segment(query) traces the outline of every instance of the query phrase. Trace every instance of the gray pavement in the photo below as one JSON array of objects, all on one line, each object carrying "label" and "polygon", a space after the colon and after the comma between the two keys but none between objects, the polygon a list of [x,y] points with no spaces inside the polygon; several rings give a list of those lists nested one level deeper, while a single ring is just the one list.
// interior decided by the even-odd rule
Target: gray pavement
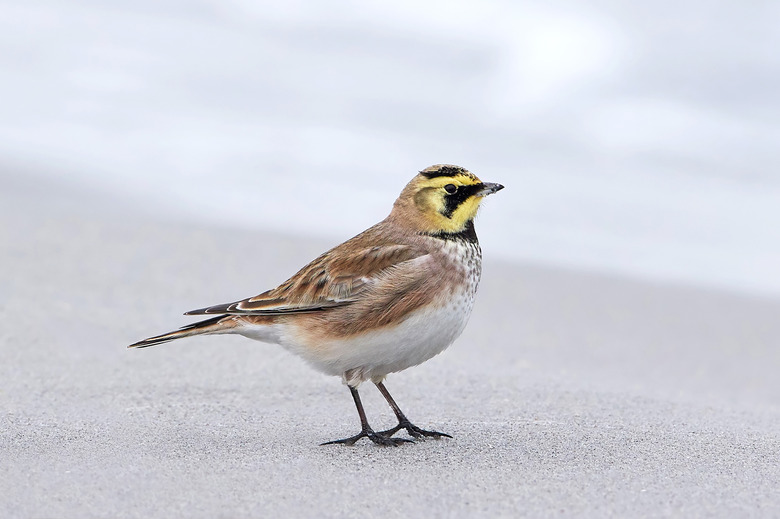
[{"label": "gray pavement", "polygon": [[[356,433],[358,424],[349,393],[338,379],[320,375],[280,348],[237,337],[195,338],[139,351],[124,349],[132,341],[188,323],[182,311],[252,295],[276,284],[332,243],[238,230],[194,228],[185,224],[161,223],[112,208],[96,214],[67,196],[47,204],[12,190],[0,196],[0,356],[0,517],[31,517],[435,517],[775,517],[780,515],[780,342],[780,302],[685,287],[667,286],[532,265],[505,265],[488,258],[477,305],[467,331],[446,353],[419,367],[388,378],[387,386],[414,422],[452,434],[455,438],[385,449],[361,442],[352,448],[317,444]],[[393,416],[372,386],[361,390],[374,427],[393,425]]]}]

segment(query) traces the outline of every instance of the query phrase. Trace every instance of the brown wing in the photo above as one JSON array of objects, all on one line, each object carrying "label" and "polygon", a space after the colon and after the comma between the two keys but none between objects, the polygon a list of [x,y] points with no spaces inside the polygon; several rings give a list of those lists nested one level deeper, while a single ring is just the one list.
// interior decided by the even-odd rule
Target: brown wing
[{"label": "brown wing", "polygon": [[260,315],[274,315],[321,311],[354,303],[366,288],[376,282],[386,270],[424,255],[425,251],[409,245],[387,244],[361,248],[351,240],[320,256],[278,287],[256,296],[239,301],[190,311],[184,315],[211,314]]}]

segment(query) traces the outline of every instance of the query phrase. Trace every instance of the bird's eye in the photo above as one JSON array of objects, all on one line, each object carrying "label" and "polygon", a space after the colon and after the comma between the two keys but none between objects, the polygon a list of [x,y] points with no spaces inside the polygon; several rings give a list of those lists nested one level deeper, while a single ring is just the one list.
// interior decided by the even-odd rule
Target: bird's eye
[{"label": "bird's eye", "polygon": [[453,184],[448,184],[444,186],[445,191],[449,194],[454,194],[457,190],[457,186]]}]

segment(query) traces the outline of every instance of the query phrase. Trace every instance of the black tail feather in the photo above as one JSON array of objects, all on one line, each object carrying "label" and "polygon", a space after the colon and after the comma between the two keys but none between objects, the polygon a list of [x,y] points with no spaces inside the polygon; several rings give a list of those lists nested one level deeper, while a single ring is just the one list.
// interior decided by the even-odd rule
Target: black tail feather
[{"label": "black tail feather", "polygon": [[221,321],[227,315],[221,315],[212,318],[190,324],[182,327],[178,330],[157,336],[151,337],[135,343],[128,346],[128,348],[143,348],[172,341],[181,338],[204,333],[206,331],[197,331],[215,325]]}]

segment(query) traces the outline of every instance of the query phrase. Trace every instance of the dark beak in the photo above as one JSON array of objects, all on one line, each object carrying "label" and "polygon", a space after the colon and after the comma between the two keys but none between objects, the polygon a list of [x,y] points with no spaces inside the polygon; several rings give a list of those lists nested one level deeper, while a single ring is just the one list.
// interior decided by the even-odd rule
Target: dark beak
[{"label": "dark beak", "polygon": [[495,193],[505,187],[501,184],[495,183],[484,182],[481,189],[476,193],[477,196],[481,196],[483,197]]}]

